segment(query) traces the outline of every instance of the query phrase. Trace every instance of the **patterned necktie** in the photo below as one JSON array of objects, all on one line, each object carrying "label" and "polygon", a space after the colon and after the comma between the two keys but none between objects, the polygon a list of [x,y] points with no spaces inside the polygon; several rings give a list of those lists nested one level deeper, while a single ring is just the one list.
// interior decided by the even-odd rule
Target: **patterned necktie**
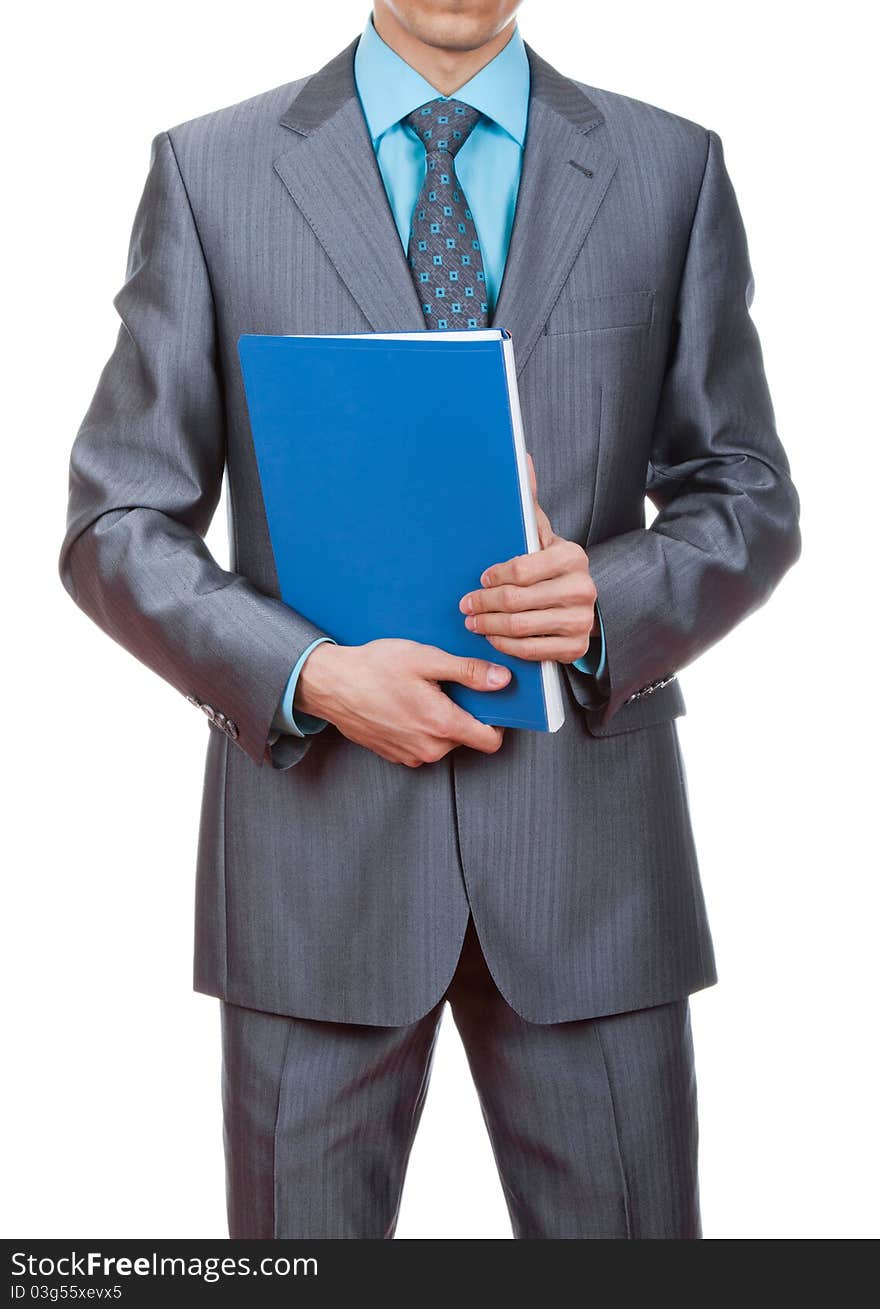
[{"label": "patterned necktie", "polygon": [[437,98],[406,115],[403,121],[413,128],[426,146],[426,177],[414,207],[407,256],[428,329],[486,328],[488,321],[487,289],[483,261],[474,220],[455,170],[454,158],[482,116],[478,110],[458,100]]}]

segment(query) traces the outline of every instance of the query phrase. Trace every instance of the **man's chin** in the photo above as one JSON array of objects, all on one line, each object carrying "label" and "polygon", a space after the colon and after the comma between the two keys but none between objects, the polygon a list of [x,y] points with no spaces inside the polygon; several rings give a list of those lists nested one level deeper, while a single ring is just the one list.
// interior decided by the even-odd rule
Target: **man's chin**
[{"label": "man's chin", "polygon": [[425,29],[413,28],[411,34],[424,44],[432,48],[463,53],[474,51],[482,48],[497,34],[490,29],[477,29],[460,20],[447,20],[446,22],[428,24]]}]

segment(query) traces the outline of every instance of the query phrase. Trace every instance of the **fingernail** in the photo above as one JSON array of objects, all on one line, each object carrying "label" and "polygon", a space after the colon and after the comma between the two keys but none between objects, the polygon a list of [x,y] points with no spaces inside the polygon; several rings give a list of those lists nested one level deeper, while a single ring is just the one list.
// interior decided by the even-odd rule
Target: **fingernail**
[{"label": "fingernail", "polygon": [[470,630],[475,630],[476,626],[476,620],[474,616],[468,616],[465,620],[465,626]]},{"label": "fingernail", "polygon": [[487,680],[490,686],[500,687],[506,684],[510,675],[509,671],[506,667],[495,665],[491,665],[488,671]]},{"label": "fingernail", "polygon": [[469,613],[473,611],[473,601],[470,595],[465,595],[460,602],[460,609],[465,612]]}]

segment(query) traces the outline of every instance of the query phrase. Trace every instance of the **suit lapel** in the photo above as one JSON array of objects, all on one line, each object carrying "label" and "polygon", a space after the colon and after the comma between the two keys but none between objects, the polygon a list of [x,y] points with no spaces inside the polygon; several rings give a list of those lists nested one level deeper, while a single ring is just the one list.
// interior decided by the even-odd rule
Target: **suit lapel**
[{"label": "suit lapel", "polygon": [[[294,145],[275,159],[274,167],[374,331],[424,331],[425,322],[357,96],[353,68],[356,39],[306,82],[279,121],[297,135]],[[506,264],[492,323],[512,334],[518,373],[522,371],[591,226],[616,168],[617,158],[589,134],[604,121],[596,106],[570,79],[563,77],[526,44],[531,80],[529,111],[520,185]]]},{"label": "suit lapel", "polygon": [[309,79],[280,119],[281,123],[298,135],[294,145],[275,160],[273,165],[375,332],[424,330],[424,317],[389,204],[355,87],[353,65],[357,39]]},{"label": "suit lapel", "polygon": [[617,157],[591,132],[605,122],[596,106],[570,79],[563,77],[526,44],[531,73],[530,103],[519,190],[506,262],[492,323],[511,332],[518,375],[522,371],[590,229],[616,169]]}]

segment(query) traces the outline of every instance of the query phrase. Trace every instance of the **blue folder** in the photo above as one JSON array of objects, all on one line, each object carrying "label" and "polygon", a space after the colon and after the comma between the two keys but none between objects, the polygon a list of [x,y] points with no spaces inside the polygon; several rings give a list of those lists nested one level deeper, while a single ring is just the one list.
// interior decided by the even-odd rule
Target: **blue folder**
[{"label": "blue folder", "polygon": [[478,692],[449,681],[442,688],[455,702],[485,723],[555,732],[565,719],[557,663],[526,661],[497,652],[484,636],[467,630],[458,605],[462,594],[480,587],[480,574],[490,565],[539,547],[528,474],[510,334],[500,328],[343,336],[241,335],[238,347],[256,459],[282,600],[342,644],[355,645],[379,638],[404,638],[506,665],[513,671],[510,684],[497,692]]}]

